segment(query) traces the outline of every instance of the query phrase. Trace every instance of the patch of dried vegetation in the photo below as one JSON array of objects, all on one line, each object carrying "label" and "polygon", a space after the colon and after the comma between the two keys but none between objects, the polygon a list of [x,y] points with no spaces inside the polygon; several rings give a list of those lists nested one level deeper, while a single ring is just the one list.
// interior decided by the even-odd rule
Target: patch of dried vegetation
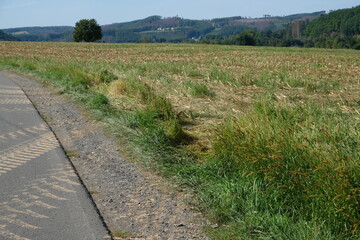
[{"label": "patch of dried vegetation", "polygon": [[[188,126],[187,130],[201,138],[207,138],[212,129],[225,118],[247,112],[257,98],[267,95],[278,101],[288,104],[310,100],[338,104],[351,111],[359,111],[360,99],[360,59],[357,51],[345,50],[258,48],[253,48],[233,46],[223,46],[159,44],[98,44],[1,42],[0,49],[3,58],[24,58],[30,60],[38,68],[45,67],[47,61],[62,65],[71,62],[75,63],[90,75],[103,69],[111,72],[117,76],[119,80],[109,83],[102,83],[94,77],[92,82],[108,95],[118,107],[129,110],[133,110],[139,105],[129,90],[129,80],[136,79],[150,86],[154,91],[170,100],[177,112],[182,112],[194,119],[195,125]],[[183,84],[189,81],[204,85],[213,93],[213,97],[198,97],[190,95]]]}]

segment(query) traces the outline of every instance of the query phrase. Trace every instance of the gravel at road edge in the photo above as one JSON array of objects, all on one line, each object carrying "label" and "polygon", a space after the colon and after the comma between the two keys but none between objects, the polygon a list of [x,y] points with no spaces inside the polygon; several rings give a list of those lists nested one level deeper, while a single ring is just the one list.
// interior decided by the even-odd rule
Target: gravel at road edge
[{"label": "gravel at road edge", "polygon": [[[111,232],[124,233],[124,239],[208,239],[202,231],[202,227],[209,224],[199,212],[197,212],[184,202],[190,197],[184,193],[173,191],[174,186],[160,177],[141,168],[123,158],[118,151],[121,146],[116,144],[116,139],[106,135],[98,124],[83,115],[80,107],[66,97],[58,94],[54,91],[41,85],[37,81],[8,72],[0,72],[15,81],[24,91],[50,126],[65,149],[71,150],[69,156],[84,184],[93,197],[95,203]],[[129,233],[131,237],[125,237],[125,233]]]}]

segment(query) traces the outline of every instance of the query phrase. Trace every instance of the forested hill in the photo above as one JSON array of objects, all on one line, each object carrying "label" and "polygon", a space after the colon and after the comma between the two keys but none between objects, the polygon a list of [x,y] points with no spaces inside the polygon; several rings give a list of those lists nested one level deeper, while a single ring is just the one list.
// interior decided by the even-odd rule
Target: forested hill
[{"label": "forested hill", "polygon": [[360,48],[360,6],[358,6],[353,8],[334,11],[322,16],[306,25],[303,31],[302,35],[302,39],[311,43],[317,47],[347,48]]},{"label": "forested hill", "polygon": [[[185,19],[178,17],[174,17],[164,18],[160,16],[153,16],[143,19],[129,22],[106,25],[102,26],[103,34],[103,41],[108,42],[182,42],[202,38],[208,35],[222,37],[227,37],[231,35],[238,34],[247,29],[251,29],[257,31],[266,31],[264,30],[278,31],[285,28],[291,22],[295,20],[312,20],[317,18],[325,12],[317,12],[315,13],[309,13],[292,15],[281,17],[264,16],[263,18],[251,18],[237,17],[221,18],[209,20],[195,20]],[[27,27],[23,28],[3,29],[5,33],[13,35],[23,41],[72,41],[72,37],[73,27]]]},{"label": "forested hill", "polygon": [[[152,16],[144,19],[122,23],[116,23],[102,26],[103,42],[115,43],[138,42],[195,42],[215,44],[233,44],[248,45],[271,46],[300,46],[315,47],[338,48],[353,48],[360,49],[360,6],[352,8],[333,11],[329,13],[321,12],[298,14],[281,17],[265,16],[261,18],[230,17],[208,20],[193,20],[176,17],[165,18],[160,16]],[[3,30],[4,34],[0,32],[0,40],[13,40],[18,39],[22,41],[73,41],[73,33],[74,27],[32,27],[8,29]]]},{"label": "forested hill", "polygon": [[227,37],[231,35],[238,34],[247,29],[251,29],[257,31],[263,31],[267,30],[278,31],[285,28],[289,23],[295,20],[311,20],[315,19],[325,12],[317,12],[315,13],[311,13],[299,14],[282,17],[276,17],[266,16],[262,18],[251,18],[235,17],[221,18],[209,20],[191,20],[178,17],[163,18],[160,16],[152,16],[145,19],[125,23],[106,25],[102,27],[105,42],[136,42],[140,41],[147,42],[181,42],[196,39],[203,38],[208,35],[213,36]]},{"label": "forested hill", "polygon": [[360,6],[353,8],[349,9],[345,9],[334,11],[324,15],[308,24],[304,32],[305,35],[313,38],[333,36],[351,36],[360,34]]},{"label": "forested hill", "polygon": [[22,41],[72,41],[72,36],[74,28],[75,27],[63,26],[56,26],[52,27],[25,27],[19,28],[3,29],[2,31],[19,39]]},{"label": "forested hill", "polygon": [[18,39],[11,35],[7,34],[0,30],[0,41],[18,41]]},{"label": "forested hill", "polygon": [[207,36],[199,42],[214,44],[248,45],[269,46],[277,46],[288,47],[292,46],[303,47],[338,48],[347,48],[360,49],[360,6],[352,8],[333,11],[327,14],[321,14],[321,16],[313,20],[295,19],[283,29],[278,31],[260,31],[246,30],[238,34],[227,37],[214,37]]}]

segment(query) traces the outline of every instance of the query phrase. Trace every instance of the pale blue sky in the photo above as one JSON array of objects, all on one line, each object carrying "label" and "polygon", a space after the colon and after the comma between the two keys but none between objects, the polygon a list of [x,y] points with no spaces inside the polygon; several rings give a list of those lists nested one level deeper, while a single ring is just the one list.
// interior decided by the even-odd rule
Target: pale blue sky
[{"label": "pale blue sky", "polygon": [[190,19],[210,19],[214,18],[236,16],[261,17],[265,14],[269,14],[275,16],[281,16],[299,13],[312,12],[326,10],[326,11],[352,7],[360,5],[360,0],[262,0],[151,0],[57,0],[0,0],[0,29],[16,27],[39,26],[74,26],[76,21],[85,18],[95,18],[101,25],[128,21],[140,19],[153,15],[160,15],[164,17],[177,16]]}]

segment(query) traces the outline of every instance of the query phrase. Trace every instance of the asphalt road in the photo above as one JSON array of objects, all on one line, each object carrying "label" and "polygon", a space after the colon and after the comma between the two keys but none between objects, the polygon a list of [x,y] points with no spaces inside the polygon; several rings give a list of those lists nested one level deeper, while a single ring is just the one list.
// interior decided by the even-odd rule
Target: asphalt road
[{"label": "asphalt road", "polygon": [[52,132],[21,89],[10,79],[0,74],[0,239],[31,240],[52,240],[110,239],[107,231],[86,191],[80,182],[63,150]]}]

